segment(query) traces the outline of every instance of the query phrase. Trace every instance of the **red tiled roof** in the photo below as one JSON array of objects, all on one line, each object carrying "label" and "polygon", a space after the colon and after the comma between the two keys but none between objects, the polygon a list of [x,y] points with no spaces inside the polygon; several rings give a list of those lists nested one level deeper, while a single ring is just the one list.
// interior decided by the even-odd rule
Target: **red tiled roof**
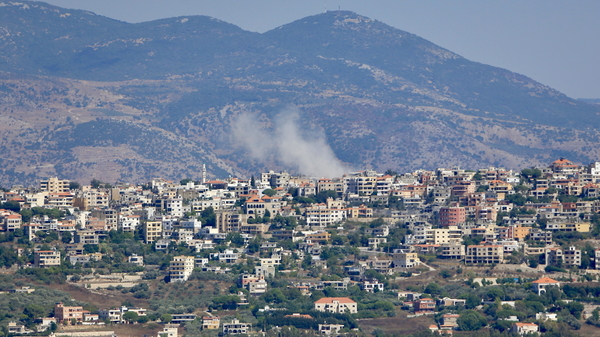
[{"label": "red tiled roof", "polygon": [[532,283],[539,284],[545,284],[552,283],[556,284],[559,283],[559,282],[550,278],[545,276],[537,280],[532,282]]},{"label": "red tiled roof", "polygon": [[322,303],[332,303],[335,301],[339,302],[340,303],[356,303],[356,302],[347,297],[325,297],[316,301],[315,303],[321,304]]}]

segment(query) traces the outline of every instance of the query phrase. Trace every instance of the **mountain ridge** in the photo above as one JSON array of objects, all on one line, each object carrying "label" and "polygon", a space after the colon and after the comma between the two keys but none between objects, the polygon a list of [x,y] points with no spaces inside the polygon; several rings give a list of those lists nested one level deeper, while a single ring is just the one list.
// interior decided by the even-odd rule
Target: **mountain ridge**
[{"label": "mountain ridge", "polygon": [[[98,179],[143,181],[159,175],[171,178],[198,177],[198,166],[206,162],[212,175],[251,175],[266,169],[287,169],[302,173],[309,160],[304,156],[288,159],[283,148],[265,144],[278,143],[316,153],[321,150],[307,145],[316,144],[332,153],[321,166],[340,161],[348,169],[372,168],[401,170],[455,166],[505,166],[510,168],[543,164],[561,155],[580,162],[596,160],[600,154],[597,147],[600,107],[574,100],[521,74],[471,61],[415,35],[352,12],[333,11],[303,18],[261,34],[250,32],[220,20],[204,16],[187,16],[131,24],[76,10],[67,10],[37,2],[24,1],[0,7],[0,31],[9,32],[0,37],[0,46],[13,46],[0,52],[0,117],[19,127],[1,127],[0,149],[6,152],[0,183],[29,182],[51,175],[80,180]],[[294,116],[294,126],[281,122],[282,116]],[[296,135],[292,144],[284,128]],[[54,38],[38,44],[49,32]],[[151,144],[161,151],[144,148],[143,144]],[[109,173],[97,168],[109,164]],[[139,139],[119,134],[138,135]],[[108,132],[111,126],[120,132]],[[36,57],[18,58],[26,54]]]}]

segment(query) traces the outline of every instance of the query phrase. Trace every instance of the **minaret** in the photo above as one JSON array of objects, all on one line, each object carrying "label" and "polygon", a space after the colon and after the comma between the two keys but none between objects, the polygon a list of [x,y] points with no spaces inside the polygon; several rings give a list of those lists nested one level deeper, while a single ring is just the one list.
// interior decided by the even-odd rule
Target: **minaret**
[{"label": "minaret", "polygon": [[202,184],[205,184],[206,182],[207,175],[206,166],[207,165],[203,164],[202,169]]}]

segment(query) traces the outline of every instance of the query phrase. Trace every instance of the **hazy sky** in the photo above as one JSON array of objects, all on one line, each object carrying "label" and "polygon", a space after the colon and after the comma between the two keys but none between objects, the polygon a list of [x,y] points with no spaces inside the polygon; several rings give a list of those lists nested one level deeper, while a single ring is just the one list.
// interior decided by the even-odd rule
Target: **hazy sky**
[{"label": "hazy sky", "polygon": [[600,98],[600,0],[511,0],[493,1],[471,0],[293,0],[49,0],[45,2],[62,7],[88,10],[108,17],[132,23],[185,15],[208,15],[237,25],[246,30],[263,32],[306,16],[324,12],[326,5],[328,10],[350,10],[420,36],[471,60],[508,69],[525,75],[575,98]]}]

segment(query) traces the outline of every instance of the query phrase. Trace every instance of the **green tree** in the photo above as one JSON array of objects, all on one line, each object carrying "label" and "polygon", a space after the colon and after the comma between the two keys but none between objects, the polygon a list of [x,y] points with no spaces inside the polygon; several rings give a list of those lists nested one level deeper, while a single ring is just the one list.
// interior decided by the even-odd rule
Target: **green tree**
[{"label": "green tree", "polygon": [[242,247],[245,243],[245,241],[241,234],[238,232],[232,232],[228,234],[227,239],[227,240],[231,241],[231,244],[237,247]]},{"label": "green tree", "polygon": [[19,202],[11,200],[1,204],[0,205],[0,209],[4,209],[19,213],[18,212],[20,211],[20,206]]},{"label": "green tree", "polygon": [[61,241],[66,244],[69,244],[71,241],[73,237],[73,236],[70,232],[66,231],[65,231],[61,233]]},{"label": "green tree", "polygon": [[275,195],[276,195],[277,191],[273,189],[266,189],[262,191],[263,194],[268,196],[271,197]]},{"label": "green tree", "polygon": [[164,314],[160,316],[160,318],[161,322],[166,323],[170,323],[172,320],[172,316],[169,314]]},{"label": "green tree", "polygon": [[315,197],[315,200],[319,203],[325,203],[329,197],[335,200],[338,196],[338,194],[336,191],[332,190],[321,190],[323,191],[319,191]]},{"label": "green tree", "polygon": [[204,226],[215,227],[216,225],[216,215],[214,211],[213,207],[207,207],[207,208],[203,210],[200,214],[200,220],[202,223],[203,228]]},{"label": "green tree", "polygon": [[398,174],[398,172],[394,170],[390,169],[387,169],[384,174],[387,175],[393,176],[397,176]]},{"label": "green tree", "polygon": [[95,189],[102,187],[100,186],[103,185],[103,182],[99,180],[94,178],[95,179],[92,179],[90,183],[92,188],[96,188]]},{"label": "green tree", "polygon": [[124,320],[130,323],[130,324],[138,320],[139,316],[136,312],[131,311],[127,311],[122,316]]},{"label": "green tree", "polygon": [[481,302],[482,299],[478,296],[472,293],[470,293],[463,297],[466,299],[465,306],[468,309],[473,309],[482,303]]},{"label": "green tree", "polygon": [[483,315],[476,311],[472,310],[466,310],[461,312],[459,317],[457,321],[459,328],[464,331],[474,331],[478,330],[487,325],[487,319]]},{"label": "green tree", "polygon": [[440,295],[442,291],[442,288],[436,283],[431,283],[425,288],[424,292],[431,295]]},{"label": "green tree", "polygon": [[584,305],[582,303],[578,302],[570,302],[565,306],[573,316],[577,319],[581,319],[581,313],[582,313],[584,309]]}]

